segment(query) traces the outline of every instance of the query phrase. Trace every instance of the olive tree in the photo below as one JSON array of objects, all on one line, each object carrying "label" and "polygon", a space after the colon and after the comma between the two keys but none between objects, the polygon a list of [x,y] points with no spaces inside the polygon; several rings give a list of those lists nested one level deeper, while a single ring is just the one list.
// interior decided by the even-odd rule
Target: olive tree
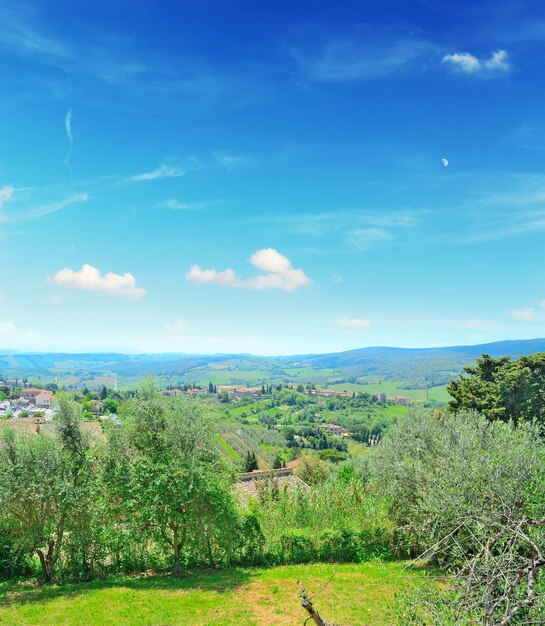
[{"label": "olive tree", "polygon": [[36,554],[39,559],[44,581],[52,581],[67,536],[71,535],[72,541],[82,529],[90,501],[90,491],[92,476],[88,453],[88,444],[81,428],[82,415],[80,407],[67,397],[61,397],[55,420],[55,428],[52,433],[35,435],[19,434],[10,429],[5,430],[0,447],[0,506],[4,519],[9,522],[10,530],[20,551]]},{"label": "olive tree", "polygon": [[491,422],[476,413],[442,414],[431,416],[414,410],[393,429],[378,448],[373,463],[375,488],[390,499],[391,514],[403,532],[404,546],[416,556],[424,557],[455,572],[460,590],[458,608],[461,615],[466,612],[482,615],[482,623],[506,625],[537,611],[542,597],[536,590],[545,583],[545,449],[539,427],[531,423]]},{"label": "olive tree", "polygon": [[124,426],[112,437],[108,472],[112,495],[138,524],[143,533],[151,533],[157,542],[170,551],[173,562],[173,573],[179,576],[184,575],[183,560],[184,551],[204,546],[207,560],[214,561],[213,548],[221,545],[223,555],[232,538],[230,530],[236,522],[236,511],[231,491],[231,476],[226,464],[216,449],[211,423],[197,401],[180,398],[164,398],[155,389],[152,382],[147,382],[140,390],[137,397],[129,402],[125,409]]}]

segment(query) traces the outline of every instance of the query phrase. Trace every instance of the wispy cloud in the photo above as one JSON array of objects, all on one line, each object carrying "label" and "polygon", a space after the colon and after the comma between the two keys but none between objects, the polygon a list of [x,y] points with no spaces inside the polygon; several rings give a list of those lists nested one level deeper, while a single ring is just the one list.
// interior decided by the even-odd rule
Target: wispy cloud
[{"label": "wispy cloud", "polygon": [[212,155],[216,162],[222,167],[230,170],[248,167],[254,167],[257,163],[257,159],[254,157],[234,154],[226,151],[216,151],[212,153]]},{"label": "wispy cloud", "polygon": [[459,52],[446,54],[441,62],[461,72],[468,74],[484,77],[488,77],[497,76],[509,72],[511,68],[508,52],[500,49],[492,53],[489,58],[480,58],[468,52]]},{"label": "wispy cloud", "polygon": [[390,241],[395,238],[392,233],[383,229],[375,228],[365,228],[363,229],[355,229],[350,232],[348,238],[348,242],[356,248],[360,250],[368,249],[377,244],[382,244]]},{"label": "wispy cloud", "polygon": [[[95,179],[39,186],[14,187],[10,185],[0,187],[0,222],[9,223],[20,223],[40,218],[78,204],[89,201],[93,197],[103,195],[114,189],[147,181],[182,177],[188,173],[201,167],[200,161],[194,157],[189,157],[182,166],[162,164],[153,170],[133,175],[107,175]],[[175,210],[195,210],[210,206],[220,201],[185,204],[172,199],[159,206]],[[73,139],[70,110],[66,119],[66,130],[68,140]],[[9,204],[10,212],[5,208]],[[71,157],[69,151],[67,158]]]},{"label": "wispy cloud", "polygon": [[433,46],[426,42],[415,38],[386,36],[379,40],[369,32],[343,36],[332,37],[323,45],[313,48],[292,48],[292,55],[308,80],[320,82],[342,82],[374,79],[389,75],[405,68],[433,50]]},{"label": "wispy cloud", "polygon": [[60,38],[50,27],[38,2],[31,8],[24,2],[1,2],[0,7],[0,51],[32,59],[36,64],[98,81],[108,86],[122,88],[138,95],[183,95],[207,101],[221,100],[228,95],[233,106],[261,99],[267,85],[258,72],[242,68],[240,72],[223,72],[210,65],[208,59],[188,58],[187,63],[179,58],[171,64],[163,58],[154,58],[150,53],[144,61],[134,60],[141,57],[141,40],[124,37],[114,38],[96,28],[83,42],[69,35]]},{"label": "wispy cloud", "polygon": [[68,142],[68,146],[66,155],[64,159],[65,165],[70,166],[70,162],[73,146],[72,118],[72,108],[70,108],[67,113],[65,117],[65,129]]},{"label": "wispy cloud", "polygon": [[136,182],[141,181],[148,181],[169,178],[178,178],[186,175],[187,170],[179,167],[165,164],[162,164],[154,170],[135,175],[131,177],[131,180]]},{"label": "wispy cloud", "polygon": [[512,309],[506,313],[508,316],[517,321],[524,322],[528,322],[545,321],[545,300],[539,303],[538,307],[530,306]]},{"label": "wispy cloud", "polygon": [[220,200],[211,201],[191,202],[182,202],[174,198],[172,198],[163,203],[157,206],[160,208],[165,208],[170,209],[176,211],[196,211],[205,209],[220,204]]},{"label": "wispy cloud", "polygon": [[252,265],[265,273],[249,279],[240,279],[232,269],[219,271],[214,269],[203,269],[198,265],[193,265],[186,275],[186,280],[200,284],[212,284],[225,287],[243,288],[261,291],[275,289],[291,292],[311,284],[310,280],[301,269],[294,269],[289,259],[271,247],[254,252],[250,259]]},{"label": "wispy cloud", "polygon": [[0,188],[0,209],[12,199],[14,191],[13,187],[9,185],[6,185]]},{"label": "wispy cloud", "polygon": [[100,270],[88,264],[84,264],[79,271],[74,270],[70,268],[65,268],[56,273],[52,280],[55,285],[65,288],[70,288],[113,295],[121,295],[136,299],[142,298],[145,294],[145,290],[137,286],[135,277],[129,273],[122,274],[122,275],[109,272],[103,275]]},{"label": "wispy cloud", "polygon": [[61,210],[71,205],[86,202],[90,199],[90,195],[86,193],[72,195],[60,201],[34,208],[26,213],[26,219],[38,218]]},{"label": "wispy cloud", "polygon": [[183,334],[189,329],[190,325],[185,319],[179,319],[171,323],[165,324],[165,331],[170,334],[175,335]]},{"label": "wispy cloud", "polygon": [[0,339],[4,348],[10,346],[12,346],[18,349],[24,346],[36,347],[36,342],[41,339],[41,334],[34,330],[21,329],[12,321],[0,321]]},{"label": "wispy cloud", "polygon": [[335,324],[343,328],[359,329],[361,330],[369,328],[372,323],[370,319],[364,318],[356,318],[342,317],[335,320]]},{"label": "wispy cloud", "polygon": [[416,209],[410,209],[383,211],[373,210],[341,210],[334,212],[323,212],[276,215],[255,218],[250,221],[267,223],[271,226],[277,226],[278,230],[299,236],[320,238],[329,242],[336,240],[346,251],[347,247],[360,251],[387,246],[402,245],[419,236],[419,230],[425,223],[423,218],[433,212]]},{"label": "wispy cloud", "polygon": [[[91,196],[87,193],[72,194],[62,199],[43,204],[39,204],[26,209],[0,213],[0,221],[7,223],[19,223],[40,218],[64,209],[72,205],[83,203],[88,201]],[[0,208],[3,206],[0,201]],[[10,199],[14,193],[12,192]],[[26,204],[28,206],[28,200]]]}]

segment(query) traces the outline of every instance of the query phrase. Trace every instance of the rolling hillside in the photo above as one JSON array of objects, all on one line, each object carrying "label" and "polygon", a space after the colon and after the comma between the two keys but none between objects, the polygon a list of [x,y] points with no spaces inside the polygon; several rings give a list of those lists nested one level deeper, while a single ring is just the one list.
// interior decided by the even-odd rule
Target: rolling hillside
[{"label": "rolling hillside", "polygon": [[302,355],[279,357],[263,357],[244,354],[237,355],[149,354],[84,353],[80,354],[54,353],[22,353],[0,354],[0,373],[5,377],[27,377],[37,383],[55,381],[68,385],[112,385],[117,378],[119,386],[130,386],[150,375],[156,375],[163,384],[183,382],[207,384],[210,379],[216,384],[256,385],[263,382],[312,383],[323,386],[348,383],[365,385],[393,381],[401,388],[427,388],[443,385],[482,354],[517,356],[545,350],[545,339],[531,339],[499,342],[469,346],[414,349],[383,347],[371,347],[330,354]]}]

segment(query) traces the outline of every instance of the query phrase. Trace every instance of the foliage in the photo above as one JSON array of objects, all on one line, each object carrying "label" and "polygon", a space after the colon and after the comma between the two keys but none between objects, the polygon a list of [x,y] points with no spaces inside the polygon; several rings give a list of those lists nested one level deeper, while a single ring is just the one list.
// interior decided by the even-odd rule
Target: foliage
[{"label": "foliage", "polygon": [[329,467],[315,454],[306,454],[301,457],[301,460],[295,471],[296,475],[304,482],[310,485],[314,485],[324,482],[328,477],[330,473]]},{"label": "foliage", "polygon": [[540,429],[534,424],[522,423],[518,426],[500,421],[489,422],[485,417],[472,413],[431,416],[416,411],[399,424],[383,441],[373,462],[375,488],[391,498],[391,515],[400,528],[400,546],[457,572],[460,604],[456,610],[461,615],[469,609],[482,615],[485,623],[518,623],[514,621],[502,621],[517,606],[513,619],[528,619],[539,609],[533,586],[543,584],[545,542],[545,452]]},{"label": "foliage", "polygon": [[319,451],[318,455],[321,460],[326,461],[333,463],[339,463],[347,459],[347,453],[334,449],[325,449]]},{"label": "foliage", "polygon": [[31,572],[30,564],[24,552],[18,548],[15,532],[13,532],[12,523],[3,517],[0,521],[0,580],[23,575],[29,575]]},{"label": "foliage", "polygon": [[244,458],[244,472],[250,472],[258,470],[258,463],[256,455],[254,451],[248,451]]},{"label": "foliage", "polygon": [[288,492],[279,490],[271,497],[263,499],[257,512],[264,539],[264,559],[274,563],[325,561],[361,562],[375,557],[388,558],[392,553],[394,541],[394,529],[388,518],[385,506],[365,493],[363,484],[358,480],[346,485],[327,483],[312,489],[302,488]]},{"label": "foliage", "polygon": [[138,398],[131,400],[126,410],[125,427],[113,437],[109,455],[108,481],[113,499],[119,501],[124,514],[135,522],[140,532],[171,551],[174,574],[184,575],[182,563],[186,552],[198,551],[206,556],[210,564],[227,558],[231,550],[232,529],[236,523],[236,512],[230,490],[230,475],[225,463],[216,450],[210,422],[197,403],[178,398],[163,398],[150,382],[141,388]]},{"label": "foliage", "polygon": [[81,409],[73,401],[61,396],[56,421],[59,437],[18,435],[11,431],[5,431],[3,444],[0,449],[0,505],[18,549],[25,553],[36,554],[40,561],[43,578],[47,582],[54,578],[58,561],[62,557],[63,543],[68,535],[76,536],[84,527],[86,518],[84,514],[89,495],[90,473],[87,456],[88,448],[80,427]]},{"label": "foliage", "polygon": [[476,410],[491,420],[515,421],[524,420],[529,421],[536,420],[545,425],[545,353],[537,353],[514,360],[509,357],[494,358],[485,354],[477,361],[475,366],[464,368],[466,375],[457,380],[452,381],[448,390],[453,399],[449,405],[453,411],[466,410]]}]

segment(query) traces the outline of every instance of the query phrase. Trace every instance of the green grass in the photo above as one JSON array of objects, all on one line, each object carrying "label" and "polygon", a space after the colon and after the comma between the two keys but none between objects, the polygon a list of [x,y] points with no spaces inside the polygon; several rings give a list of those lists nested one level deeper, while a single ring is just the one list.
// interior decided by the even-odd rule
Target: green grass
[{"label": "green grass", "polygon": [[439,402],[447,403],[453,399],[447,391],[447,385],[440,386],[429,388],[429,398]]},{"label": "green grass", "polygon": [[418,570],[403,571],[403,562],[388,563],[372,562],[358,565],[320,564],[278,567],[267,569],[234,569],[220,572],[195,574],[183,579],[159,576],[113,578],[87,583],[44,586],[10,582],[0,584],[0,624],[52,626],[88,626],[130,625],[135,626],[164,626],[178,624],[186,626],[292,626],[303,623],[307,616],[298,599],[297,579],[302,579],[309,592],[314,594],[336,572],[327,589],[314,600],[315,605],[325,619],[354,626],[385,626],[391,624],[391,607],[394,596],[423,583],[426,573]]},{"label": "green grass", "polygon": [[230,457],[237,461],[241,459],[240,455],[228,445],[222,437],[218,435],[215,436],[222,450]]},{"label": "green grass", "polygon": [[446,390],[446,385],[431,387],[428,389],[404,389],[400,386],[403,382],[388,381],[388,382],[363,384],[359,383],[341,383],[328,386],[330,388],[338,391],[357,392],[363,392],[373,394],[380,392],[386,392],[388,397],[405,396],[416,402],[424,402],[428,399],[432,399],[441,402],[447,402],[451,399]]}]

